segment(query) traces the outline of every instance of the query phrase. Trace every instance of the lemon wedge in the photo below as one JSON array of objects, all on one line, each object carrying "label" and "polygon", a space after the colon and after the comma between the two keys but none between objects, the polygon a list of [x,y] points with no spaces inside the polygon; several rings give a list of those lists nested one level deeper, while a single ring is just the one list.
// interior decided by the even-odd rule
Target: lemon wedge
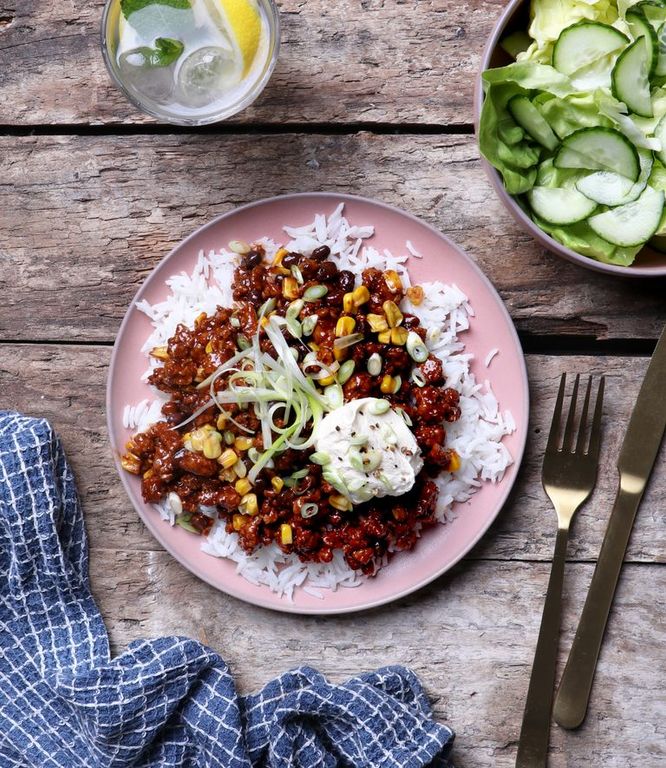
[{"label": "lemon wedge", "polygon": [[248,72],[256,56],[260,44],[262,29],[260,14],[255,4],[250,0],[219,0],[219,4],[223,13],[230,36],[234,40],[243,60],[244,75]]}]

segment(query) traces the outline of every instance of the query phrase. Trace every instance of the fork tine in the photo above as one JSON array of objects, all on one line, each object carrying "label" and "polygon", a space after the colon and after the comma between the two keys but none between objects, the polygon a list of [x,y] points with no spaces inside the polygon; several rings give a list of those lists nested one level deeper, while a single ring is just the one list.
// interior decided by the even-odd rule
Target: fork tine
[{"label": "fork tine", "polygon": [[590,397],[592,381],[592,376],[589,375],[583,407],[581,414],[578,436],[574,452],[579,453],[584,450],[585,439],[587,430],[586,430]]},{"label": "fork tine", "polygon": [[558,439],[559,435],[563,402],[566,383],[566,373],[563,373],[560,380],[560,384],[557,397],[553,415],[551,425],[546,451],[548,453],[558,450]]},{"label": "fork tine", "polygon": [[573,442],[573,438],[578,392],[580,379],[580,375],[577,373],[575,380],[570,402],[568,415],[563,439],[562,450],[566,451],[570,450]]},{"label": "fork tine", "polygon": [[605,377],[602,376],[598,387],[594,414],[588,451],[588,455],[594,458],[598,457],[600,449],[601,433],[601,423],[602,417],[605,382]]}]

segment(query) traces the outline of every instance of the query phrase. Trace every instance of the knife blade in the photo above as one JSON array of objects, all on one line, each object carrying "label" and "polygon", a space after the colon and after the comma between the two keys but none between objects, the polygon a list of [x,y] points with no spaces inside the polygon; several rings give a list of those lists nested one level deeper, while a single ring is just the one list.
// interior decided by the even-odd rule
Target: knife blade
[{"label": "knife blade", "polygon": [[598,560],[569,656],[556,697],[553,712],[555,721],[564,728],[577,728],[585,718],[597,662],[610,610],[636,514],[660,447],[666,427],[666,329],[664,329],[649,365],[630,419],[617,464],[620,476],[619,487]]}]

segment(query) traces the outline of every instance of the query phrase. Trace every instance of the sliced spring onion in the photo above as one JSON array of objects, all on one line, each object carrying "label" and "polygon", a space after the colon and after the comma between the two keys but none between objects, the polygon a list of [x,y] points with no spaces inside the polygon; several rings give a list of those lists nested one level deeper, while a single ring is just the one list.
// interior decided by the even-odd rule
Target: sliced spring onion
[{"label": "sliced spring onion", "polygon": [[318,504],[311,502],[309,502],[302,505],[300,512],[302,518],[308,518],[312,517],[318,513],[319,509]]},{"label": "sliced spring onion", "polygon": [[314,314],[306,317],[302,322],[303,334],[306,336],[311,336],[317,324],[318,320],[318,315]]},{"label": "sliced spring onion", "polygon": [[303,334],[302,324],[296,319],[290,318],[287,322],[287,329],[291,335],[295,338],[300,339]]},{"label": "sliced spring onion", "polygon": [[286,311],[285,316],[287,320],[292,319],[296,319],[304,307],[304,303],[302,299],[298,299],[291,302],[288,307]]},{"label": "sliced spring onion", "polygon": [[304,283],[304,279],[302,273],[300,269],[297,265],[292,265],[291,269],[291,273],[298,283],[302,285]]},{"label": "sliced spring onion", "polygon": [[339,384],[343,385],[349,380],[353,373],[355,368],[355,360],[346,360],[340,367],[337,378]]},{"label": "sliced spring onion", "polygon": [[250,348],[251,343],[247,336],[243,334],[238,334],[236,339],[236,343],[238,348],[244,351]]},{"label": "sliced spring onion", "polygon": [[186,517],[180,517],[176,519],[176,524],[185,530],[192,533],[200,533],[195,527],[191,525],[189,516]]},{"label": "sliced spring onion", "polygon": [[387,412],[391,408],[390,404],[387,400],[381,399],[377,399],[373,402],[369,404],[369,409],[373,415],[381,415]]},{"label": "sliced spring onion", "polygon": [[348,452],[347,456],[350,464],[352,468],[360,472],[365,472],[363,458],[361,452],[355,447],[351,447]]},{"label": "sliced spring onion", "polygon": [[370,375],[375,376],[379,375],[381,373],[383,362],[382,357],[378,353],[374,353],[368,358],[367,365],[367,370]]},{"label": "sliced spring onion", "polygon": [[353,333],[335,339],[334,344],[334,349],[343,349],[353,345],[363,340],[365,336],[361,333]]},{"label": "sliced spring onion", "polygon": [[258,312],[258,316],[260,319],[271,312],[276,308],[277,302],[275,297],[271,297],[264,302],[261,306]]},{"label": "sliced spring onion", "polygon": [[423,363],[428,359],[429,351],[421,338],[415,331],[410,331],[407,337],[406,346],[408,354],[418,363]]},{"label": "sliced spring onion", "polygon": [[411,426],[413,425],[413,421],[403,408],[399,407],[394,408],[398,414],[399,413],[405,422],[407,426]]},{"label": "sliced spring onion", "polygon": [[309,460],[313,463],[323,466],[327,465],[331,462],[331,458],[329,454],[323,451],[319,451],[311,454]]},{"label": "sliced spring onion", "polygon": [[233,240],[229,242],[229,247],[231,251],[239,255],[244,255],[248,253],[251,249],[249,245],[245,241]]},{"label": "sliced spring onion", "polygon": [[371,472],[375,470],[381,465],[382,461],[383,455],[381,451],[373,450],[369,450],[365,452],[364,461],[364,471],[367,473]]},{"label": "sliced spring onion", "polygon": [[324,395],[328,403],[329,409],[334,410],[342,406],[344,401],[344,397],[342,387],[338,384],[333,384],[328,386],[324,390]]},{"label": "sliced spring onion", "polygon": [[304,301],[309,302],[316,301],[326,296],[328,292],[327,286],[319,284],[311,286],[305,290],[302,297]]},{"label": "sliced spring onion", "polygon": [[426,379],[425,376],[421,370],[416,367],[412,372],[410,377],[411,381],[419,387],[424,387],[426,383]]},{"label": "sliced spring onion", "polygon": [[344,495],[348,497],[348,490],[339,473],[332,469],[325,468],[322,473],[322,477],[337,490]]}]

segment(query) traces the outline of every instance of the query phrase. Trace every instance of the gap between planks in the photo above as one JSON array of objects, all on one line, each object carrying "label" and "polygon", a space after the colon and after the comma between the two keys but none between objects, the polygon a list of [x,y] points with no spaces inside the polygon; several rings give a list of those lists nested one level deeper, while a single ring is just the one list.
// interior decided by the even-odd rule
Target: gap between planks
[{"label": "gap between planks", "polygon": [[[537,354],[555,356],[581,355],[594,357],[605,356],[640,357],[651,357],[656,346],[656,339],[619,339],[599,340],[593,337],[582,337],[562,335],[558,336],[536,336],[530,333],[518,332],[524,354]],[[74,347],[112,347],[115,341],[85,341],[61,339],[0,339],[0,345],[35,345]]]},{"label": "gap between planks", "polygon": [[248,135],[263,134],[276,135],[287,134],[326,135],[351,135],[365,132],[380,135],[474,135],[474,126],[470,124],[451,125],[434,123],[377,123],[370,121],[360,121],[355,123],[299,122],[270,123],[256,122],[251,124],[233,123],[221,123],[198,127],[187,127],[161,123],[136,124],[124,123],[99,125],[87,124],[34,124],[22,125],[0,124],[0,136],[121,136],[144,135]]}]

